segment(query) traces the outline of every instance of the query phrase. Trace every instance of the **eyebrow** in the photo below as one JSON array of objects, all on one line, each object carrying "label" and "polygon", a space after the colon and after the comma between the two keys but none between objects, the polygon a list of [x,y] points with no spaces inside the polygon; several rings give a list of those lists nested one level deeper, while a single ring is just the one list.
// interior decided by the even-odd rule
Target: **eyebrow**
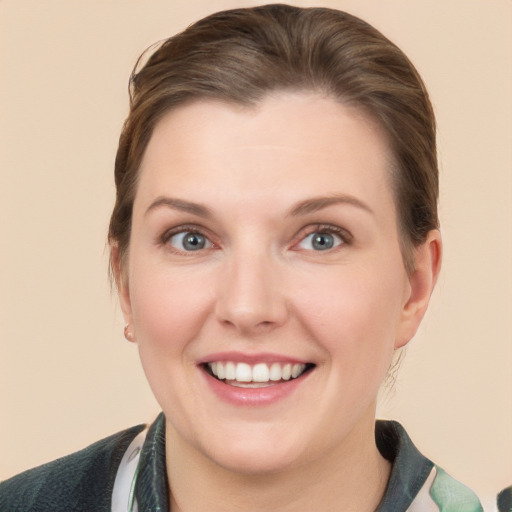
[{"label": "eyebrow", "polygon": [[[313,213],[336,204],[347,204],[357,207],[374,215],[373,211],[367,204],[353,196],[342,194],[330,195],[332,196],[311,198],[301,201],[292,207],[288,212],[286,216],[300,216]],[[153,210],[164,206],[175,210],[182,211],[206,218],[212,217],[212,213],[210,209],[200,204],[180,199],[161,196],[154,200],[146,210],[145,215]]]},{"label": "eyebrow", "polygon": [[146,215],[153,210],[163,206],[193,214],[202,217],[207,218],[212,216],[211,210],[204,206],[196,203],[180,199],[161,196],[154,200],[146,210],[145,215]]},{"label": "eyebrow", "polygon": [[373,215],[375,215],[372,209],[365,203],[354,196],[342,194],[335,194],[330,196],[313,198],[301,201],[291,208],[287,216],[298,216],[310,214],[336,204],[346,204],[354,206],[363,210]]}]

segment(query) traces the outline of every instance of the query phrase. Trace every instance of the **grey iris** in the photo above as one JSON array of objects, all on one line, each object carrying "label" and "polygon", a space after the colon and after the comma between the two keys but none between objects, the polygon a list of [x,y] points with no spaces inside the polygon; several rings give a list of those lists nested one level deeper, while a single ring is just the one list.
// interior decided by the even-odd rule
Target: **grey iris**
[{"label": "grey iris", "polygon": [[203,235],[196,233],[189,233],[184,236],[182,244],[185,249],[189,251],[193,251],[203,249],[206,243],[206,239]]},{"label": "grey iris", "polygon": [[331,249],[334,245],[334,239],[333,235],[326,233],[317,233],[313,235],[312,241],[312,245],[315,250],[324,250]]}]

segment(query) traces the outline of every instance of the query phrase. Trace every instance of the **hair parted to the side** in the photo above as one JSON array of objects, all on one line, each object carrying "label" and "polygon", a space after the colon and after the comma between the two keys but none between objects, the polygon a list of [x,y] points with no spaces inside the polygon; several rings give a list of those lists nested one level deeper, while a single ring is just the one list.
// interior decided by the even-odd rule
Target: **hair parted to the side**
[{"label": "hair parted to the side", "polygon": [[279,90],[316,91],[344,104],[359,108],[380,125],[388,139],[394,159],[391,175],[397,210],[405,265],[410,272],[413,268],[412,248],[424,242],[429,231],[437,228],[438,172],[434,113],[425,87],[416,69],[400,49],[369,24],[347,13],[327,8],[300,8],[277,3],[258,7],[223,11],[204,18],[177,35],[164,41],[141,68],[140,58],[130,79],[130,111],[122,130],[115,165],[116,201],[109,226],[109,243],[117,248],[121,260],[126,256],[130,238],[132,211],[137,185],[139,168],[146,148],[156,124],[170,109],[198,99],[214,99],[245,105],[254,105],[270,92]]}]

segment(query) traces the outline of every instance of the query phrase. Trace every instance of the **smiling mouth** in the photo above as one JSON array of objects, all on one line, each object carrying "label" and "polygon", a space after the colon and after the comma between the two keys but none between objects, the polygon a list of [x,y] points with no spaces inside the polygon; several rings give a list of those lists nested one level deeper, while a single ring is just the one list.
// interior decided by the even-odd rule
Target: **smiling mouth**
[{"label": "smiling mouth", "polygon": [[271,364],[259,363],[252,365],[241,362],[237,363],[229,361],[218,361],[216,362],[208,362],[203,365],[207,373],[218,380],[232,386],[247,388],[255,388],[266,387],[297,379],[303,376],[316,366],[312,363],[303,364],[301,363],[278,363],[276,362]]}]

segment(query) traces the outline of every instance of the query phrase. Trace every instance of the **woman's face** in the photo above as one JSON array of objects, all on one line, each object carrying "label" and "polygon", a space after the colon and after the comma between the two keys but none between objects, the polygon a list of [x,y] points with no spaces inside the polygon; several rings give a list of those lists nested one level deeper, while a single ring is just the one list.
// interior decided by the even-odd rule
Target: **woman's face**
[{"label": "woman's face", "polygon": [[142,363],[154,393],[167,417],[168,437],[224,467],[247,472],[273,471],[316,460],[347,449],[352,440],[372,434],[377,391],[389,367],[394,349],[409,341],[422,315],[410,312],[414,285],[405,270],[400,249],[396,212],[389,177],[391,158],[383,133],[364,115],[319,95],[282,93],[270,96],[251,109],[214,101],[199,101],[168,113],[156,127],[144,157],[134,207],[129,253],[120,292],[123,310],[139,346]]}]

